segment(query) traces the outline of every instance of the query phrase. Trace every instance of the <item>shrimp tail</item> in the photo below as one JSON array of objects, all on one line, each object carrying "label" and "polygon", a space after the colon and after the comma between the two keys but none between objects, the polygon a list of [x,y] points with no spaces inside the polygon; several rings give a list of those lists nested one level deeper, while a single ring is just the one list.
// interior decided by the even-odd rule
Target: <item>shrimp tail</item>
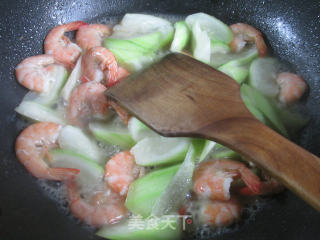
[{"label": "shrimp tail", "polygon": [[116,79],[108,78],[107,85],[108,87],[112,87],[114,85],[118,82],[130,75],[130,74],[125,68],[119,67],[118,66],[117,77]]},{"label": "shrimp tail", "polygon": [[49,171],[49,175],[53,177],[54,180],[58,180],[63,181],[74,179],[80,172],[80,170],[79,169],[67,168],[50,168]]},{"label": "shrimp tail", "polygon": [[77,30],[82,26],[89,25],[85,22],[81,21],[74,21],[76,22],[72,22],[68,24],[66,24],[66,30],[69,31],[73,31]]},{"label": "shrimp tail", "polygon": [[262,186],[262,182],[260,181],[259,177],[258,177],[248,169],[246,168],[245,168],[241,170],[241,175],[242,179],[250,190],[251,191],[254,193],[258,194],[260,191]]}]

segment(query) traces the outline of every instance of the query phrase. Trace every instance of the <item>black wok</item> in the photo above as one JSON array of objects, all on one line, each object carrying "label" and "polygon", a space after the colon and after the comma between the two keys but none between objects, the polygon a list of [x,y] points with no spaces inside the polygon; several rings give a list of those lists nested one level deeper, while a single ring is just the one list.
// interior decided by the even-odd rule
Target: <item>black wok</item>
[{"label": "black wok", "polygon": [[[165,0],[161,1],[151,0],[96,0],[88,1],[64,0],[56,1],[0,0],[0,40],[1,62],[0,79],[1,83],[0,92],[1,114],[0,139],[0,240],[37,239],[55,240],[61,239],[99,239],[92,231],[75,221],[65,209],[43,191],[36,179],[31,176],[17,160],[14,153],[14,140],[24,126],[23,121],[12,110],[18,105],[26,90],[17,83],[14,76],[14,68],[23,58],[41,53],[43,40],[49,29],[58,24],[78,20],[85,20],[100,19],[107,17],[121,16],[127,12],[146,12],[184,15],[201,11],[214,15],[227,23],[244,22],[251,24],[262,30],[275,55],[285,62],[290,62],[292,70],[303,76],[307,80],[311,90],[305,100],[305,104],[311,116],[311,121],[308,127],[304,129],[298,143],[320,157],[320,78],[319,69],[320,41],[319,37],[320,19],[319,0],[309,1],[294,0],[288,1],[261,1],[257,0],[217,1]],[[223,235],[219,235],[214,239],[235,239],[240,240],[257,239],[261,240],[274,239],[320,239],[320,214],[287,190],[278,196],[266,200],[267,202],[256,214],[253,218],[241,224],[239,228]]]}]

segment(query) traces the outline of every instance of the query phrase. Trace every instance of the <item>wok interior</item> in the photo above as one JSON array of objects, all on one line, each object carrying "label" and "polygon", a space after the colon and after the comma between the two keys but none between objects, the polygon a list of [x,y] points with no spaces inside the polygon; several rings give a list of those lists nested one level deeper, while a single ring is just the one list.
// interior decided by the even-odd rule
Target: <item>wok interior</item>
[{"label": "wok interior", "polygon": [[[318,1],[310,1],[306,4],[299,1],[273,2],[257,1],[168,1],[152,1],[132,0],[110,1],[97,0],[89,1],[48,1],[32,2],[1,0],[0,18],[1,67],[0,77],[2,82],[0,98],[2,103],[1,112],[1,147],[2,159],[0,163],[0,188],[4,194],[0,194],[0,237],[7,239],[98,239],[92,230],[78,223],[71,216],[67,217],[67,206],[57,206],[56,201],[45,193],[35,179],[25,171],[24,167],[19,164],[15,157],[13,145],[17,135],[26,126],[23,120],[14,113],[13,109],[18,105],[26,91],[16,83],[14,76],[14,68],[23,58],[38,54],[42,51],[42,42],[49,29],[58,24],[79,20],[91,21],[98,20],[106,22],[117,19],[127,12],[145,12],[154,14],[177,15],[184,15],[202,11],[215,16],[228,24],[239,22],[245,22],[259,28],[264,34],[274,55],[290,65],[293,71],[301,75],[308,81],[310,92],[305,100],[305,104],[312,119],[309,125],[302,133],[299,143],[308,150],[319,156],[320,152],[318,145],[320,141],[319,86],[320,77],[318,67],[320,63],[319,56],[319,35],[316,31],[319,25],[318,10]],[[320,215],[305,203],[287,191],[275,197],[267,199],[267,203],[252,217],[238,228],[221,235],[217,235],[215,239],[314,239],[320,236],[320,230],[318,226]]]}]

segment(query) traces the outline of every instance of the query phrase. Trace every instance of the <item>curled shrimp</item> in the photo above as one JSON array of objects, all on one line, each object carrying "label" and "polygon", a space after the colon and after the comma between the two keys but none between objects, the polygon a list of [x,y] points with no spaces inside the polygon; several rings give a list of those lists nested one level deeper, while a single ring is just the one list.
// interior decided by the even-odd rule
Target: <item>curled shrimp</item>
[{"label": "curled shrimp", "polygon": [[279,193],[283,191],[285,189],[283,185],[280,183],[274,178],[262,171],[262,175],[263,181],[261,181],[261,187],[259,191],[260,192],[252,192],[248,187],[244,187],[240,189],[240,194],[247,196],[265,195],[269,195]]},{"label": "curled shrimp", "polygon": [[211,160],[206,162],[202,162],[196,170],[193,177],[193,190],[199,197],[204,198],[209,198],[213,200],[230,200],[230,189],[232,181],[236,178],[241,178],[251,191],[256,193],[260,191],[259,190],[261,185],[260,179],[253,173],[242,163],[236,161],[228,160]]},{"label": "curled shrimp", "polygon": [[240,203],[236,200],[235,199],[231,199],[227,201],[208,201],[202,204],[200,208],[200,221],[207,224],[219,227],[231,225],[235,220],[239,219],[240,216],[242,211],[242,207]]},{"label": "curled shrimp", "polygon": [[87,23],[81,21],[72,22],[67,24],[60,25],[50,30],[50,31],[46,37],[44,44],[44,49],[46,54],[51,54],[59,62],[65,65],[69,68],[73,68],[75,62],[80,55],[82,51],[80,47],[76,44],[72,42],[69,38],[64,35],[67,32],[74,31],[78,29],[82,26],[87,25]]},{"label": "curled shrimp", "polygon": [[235,221],[240,218],[242,210],[242,206],[240,202],[234,198],[229,199],[231,200],[226,201],[222,201],[202,200],[194,201],[188,204],[186,208],[186,212],[190,213],[199,223],[217,227],[222,227],[231,225]]},{"label": "curled shrimp", "polygon": [[288,72],[283,72],[279,74],[278,75],[276,81],[280,88],[279,99],[282,102],[288,104],[298,100],[301,98],[308,88],[306,83],[303,78],[295,74]]},{"label": "curled shrimp", "polygon": [[246,44],[246,42],[254,42],[259,53],[260,57],[264,57],[266,55],[267,51],[267,47],[262,36],[261,32],[256,29],[253,27],[247,24],[241,23],[235,23],[237,24],[230,25],[230,27],[234,35],[234,37],[231,43],[229,44],[231,48],[234,52],[237,52],[241,51]]},{"label": "curled shrimp", "polygon": [[104,38],[111,34],[111,31],[109,26],[104,24],[91,24],[89,25],[85,25],[80,27],[77,32],[76,35],[76,43],[84,50],[88,50],[93,47],[101,46]]},{"label": "curled shrimp", "polygon": [[112,224],[117,222],[127,215],[127,210],[124,205],[124,199],[114,192],[109,189],[100,191],[94,193],[89,200],[82,198],[77,185],[76,181],[69,181],[66,183],[67,191],[67,196],[69,203],[69,208],[73,215],[86,223],[98,227],[107,224]]},{"label": "curled shrimp", "polygon": [[101,47],[95,47],[88,50],[84,55],[82,59],[82,75],[83,73],[82,80],[84,82],[93,81],[98,82],[105,81],[106,85],[108,85],[108,82],[116,82],[118,75],[118,67],[115,56],[113,55],[111,51],[105,48]]},{"label": "curled shrimp", "polygon": [[102,118],[106,117],[108,110],[108,105],[109,107],[108,101],[104,94],[106,87],[100,83],[94,82],[88,82],[86,83],[80,84],[77,88],[73,90],[70,96],[69,101],[67,108],[67,118],[69,122],[75,125],[84,126],[90,118],[95,117]]},{"label": "curled shrimp", "polygon": [[107,163],[105,169],[105,180],[110,188],[122,196],[126,196],[130,185],[139,175],[142,168],[136,165],[133,155],[128,151],[124,151],[126,152],[121,152],[112,157]]},{"label": "curled shrimp", "polygon": [[47,67],[55,63],[55,59],[50,55],[44,54],[42,55],[34,56],[26,58],[20,63],[19,63],[15,69],[16,73],[16,77],[19,83],[30,90],[38,92],[46,92],[48,89],[50,78],[50,71],[53,70]]},{"label": "curled shrimp", "polygon": [[29,126],[21,132],[16,141],[15,148],[16,154],[18,159],[33,176],[40,178],[51,180],[60,180],[60,181],[72,179],[76,177],[79,172],[79,169],[63,168],[50,168],[43,158],[47,155],[50,148],[57,147],[57,139],[62,126],[58,125],[60,124],[45,122],[39,122],[41,123],[36,123]]},{"label": "curled shrimp", "polygon": [[115,110],[118,116],[119,116],[123,123],[127,125],[128,127],[128,123],[131,117],[131,115],[124,109],[115,102],[111,100],[109,100],[109,103],[111,107]]}]

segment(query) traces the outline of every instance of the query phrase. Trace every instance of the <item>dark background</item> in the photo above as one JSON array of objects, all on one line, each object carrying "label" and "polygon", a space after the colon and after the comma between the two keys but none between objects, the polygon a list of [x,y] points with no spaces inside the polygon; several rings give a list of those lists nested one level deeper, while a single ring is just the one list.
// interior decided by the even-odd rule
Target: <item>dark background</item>
[{"label": "dark background", "polygon": [[[44,192],[38,181],[29,175],[15,157],[14,150],[14,140],[26,124],[13,111],[27,91],[17,83],[14,77],[14,68],[23,58],[41,53],[43,41],[48,30],[56,25],[77,20],[108,19],[108,17],[121,16],[127,12],[143,12],[185,15],[201,11],[214,15],[229,24],[237,22],[244,22],[254,25],[264,33],[276,56],[287,62],[292,63],[291,68],[306,79],[311,89],[305,103],[311,118],[310,124],[303,132],[299,142],[304,147],[319,156],[320,152],[320,87],[319,62],[320,47],[319,42],[320,14],[319,1],[254,1],[250,0],[222,1],[166,0],[168,1],[116,0],[98,0],[86,1],[66,0],[56,1],[0,0],[0,79],[1,83],[0,92],[0,157],[0,240],[37,239],[55,240],[60,239],[98,239],[88,227],[84,227],[67,213],[65,202],[57,203],[54,198]],[[257,213],[235,230],[218,236],[214,239],[257,239],[262,240],[299,239],[320,239],[320,214],[288,191],[268,200],[266,204]]]}]

